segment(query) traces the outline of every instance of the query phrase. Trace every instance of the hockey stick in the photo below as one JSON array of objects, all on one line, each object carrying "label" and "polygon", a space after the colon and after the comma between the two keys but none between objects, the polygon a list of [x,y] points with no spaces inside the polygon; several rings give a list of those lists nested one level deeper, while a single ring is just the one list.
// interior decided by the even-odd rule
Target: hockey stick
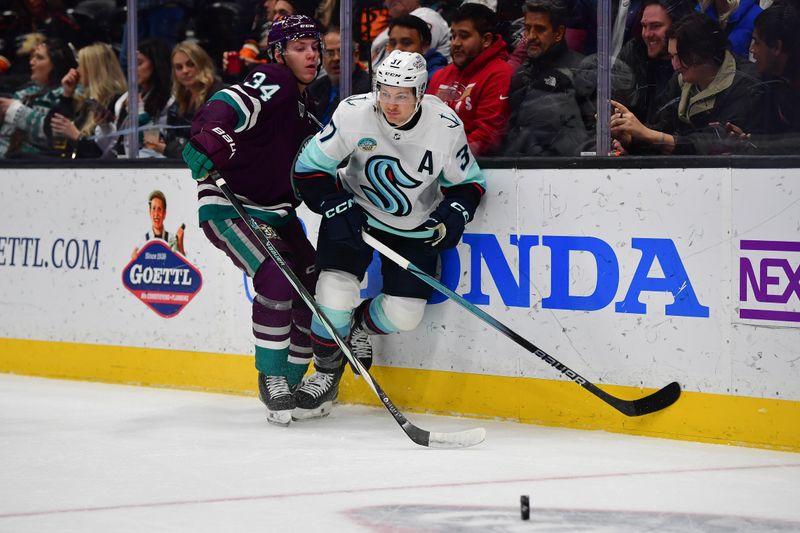
[{"label": "hockey stick", "polygon": [[359,360],[352,353],[349,347],[325,314],[321,310],[313,297],[286,263],[279,252],[269,240],[253,218],[246,211],[229,187],[222,176],[216,171],[212,171],[211,176],[238,213],[292,286],[322,323],[352,365],[356,368],[379,399],[410,439],[421,446],[441,448],[457,448],[474,446],[485,439],[485,429],[478,428],[457,432],[432,432],[424,430],[411,423],[397,408]]},{"label": "hockey stick", "polygon": [[445,286],[434,277],[426,273],[375,238],[366,232],[362,232],[363,240],[381,254],[417,277],[508,337],[593,394],[625,415],[633,417],[648,414],[665,408],[672,404],[679,398],[681,390],[678,382],[673,382],[653,393],[640,399],[632,400],[624,400],[611,395],[587,380],[488,314]]}]

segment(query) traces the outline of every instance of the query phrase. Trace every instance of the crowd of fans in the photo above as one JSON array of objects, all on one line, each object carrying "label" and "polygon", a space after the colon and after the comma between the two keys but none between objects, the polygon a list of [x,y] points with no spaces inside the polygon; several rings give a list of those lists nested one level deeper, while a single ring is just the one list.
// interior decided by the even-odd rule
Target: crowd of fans
[{"label": "crowd of fans", "polygon": [[[800,0],[612,0],[610,129],[614,154],[799,154],[800,145]],[[476,156],[575,156],[595,151],[597,116],[596,1],[589,0],[437,0],[421,5],[419,0],[354,0],[352,93],[371,91],[370,72],[394,49],[422,53],[428,62],[428,92],[441,98],[463,121],[471,148]],[[129,157],[127,134],[135,124],[126,111],[131,94],[124,73],[127,35],[123,0],[0,0],[0,158],[102,158]],[[265,38],[270,24],[278,17],[294,14],[312,15],[324,28],[321,74],[309,89],[319,120],[327,122],[338,104],[342,35],[338,27],[340,3],[336,0],[225,0],[204,3],[200,0],[140,0],[138,17],[137,86],[139,142],[138,157],[179,157],[188,137],[193,114],[218,90],[245,77],[252,66],[268,61]]]}]

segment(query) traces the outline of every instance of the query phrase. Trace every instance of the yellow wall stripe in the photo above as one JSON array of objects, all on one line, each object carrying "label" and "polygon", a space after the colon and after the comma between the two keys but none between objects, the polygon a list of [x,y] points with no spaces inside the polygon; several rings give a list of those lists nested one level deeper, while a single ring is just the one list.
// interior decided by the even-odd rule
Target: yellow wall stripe
[{"label": "yellow wall stripe", "polygon": [[[483,418],[497,418],[543,425],[598,430],[703,442],[729,444],[800,452],[800,402],[691,392],[684,392],[678,402],[664,411],[642,417],[633,418],[622,415],[572,382],[385,367],[374,367],[372,374],[399,407],[407,411],[428,412]],[[251,356],[58,342],[36,341],[0,338],[0,372],[57,378],[188,389],[255,396],[256,392],[255,368]],[[379,406],[377,399],[361,379],[357,379],[348,371],[342,381],[340,401]],[[621,398],[634,399],[653,390],[603,385],[603,389]]]}]

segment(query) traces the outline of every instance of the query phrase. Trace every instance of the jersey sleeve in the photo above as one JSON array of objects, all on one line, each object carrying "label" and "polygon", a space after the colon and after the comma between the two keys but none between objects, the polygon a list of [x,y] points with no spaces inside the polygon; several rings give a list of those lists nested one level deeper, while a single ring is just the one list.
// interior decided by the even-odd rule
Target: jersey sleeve
[{"label": "jersey sleeve", "polygon": [[224,169],[229,162],[236,157],[235,145],[240,135],[252,129],[261,121],[268,120],[274,109],[287,105],[292,96],[281,73],[275,72],[262,68],[257,68],[250,73],[244,81],[220,90],[212,95],[193,120],[191,141],[194,146],[211,158],[217,168]]},{"label": "jersey sleeve", "polygon": [[[458,198],[467,204],[471,220],[486,189],[485,177],[469,147],[462,123],[458,121],[458,127],[445,126],[444,130],[448,132],[452,137],[450,148],[443,170],[439,177],[439,182],[445,197],[449,199]],[[444,118],[443,120],[453,120],[455,115],[448,107],[448,112],[442,113],[446,116],[449,112],[450,119]]]},{"label": "jersey sleeve", "polygon": [[[459,119],[457,128],[445,128],[452,137],[449,152],[442,173],[439,177],[441,186],[446,189],[458,186],[467,186],[480,189],[482,194],[486,187],[485,178],[469,146],[463,126]],[[452,118],[456,116],[449,108],[447,112]]]}]

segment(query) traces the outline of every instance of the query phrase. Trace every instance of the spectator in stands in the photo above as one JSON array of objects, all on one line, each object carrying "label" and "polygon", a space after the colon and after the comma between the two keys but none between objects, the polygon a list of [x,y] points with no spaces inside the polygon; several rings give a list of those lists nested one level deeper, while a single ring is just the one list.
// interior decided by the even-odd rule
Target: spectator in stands
[{"label": "spectator in stands", "polygon": [[[311,100],[314,104],[314,115],[324,124],[328,123],[340,100],[339,93],[341,50],[341,35],[338,27],[332,27],[323,36],[322,61],[326,74],[318,78],[309,86],[307,91]],[[371,89],[371,82],[368,75],[358,63],[358,46],[353,44],[353,69],[351,81],[351,94],[357,94],[368,93]]]},{"label": "spectator in stands", "polygon": [[[340,22],[340,14],[341,4],[340,0],[320,0],[313,14],[315,19],[320,25],[323,31],[329,31],[334,28],[339,26]],[[353,6],[355,7],[359,4],[353,1]]]},{"label": "spectator in stands", "polygon": [[64,4],[61,0],[15,0],[10,7],[17,15],[12,33],[17,37],[30,33],[40,33],[50,37],[57,38],[64,42],[70,42],[79,47],[89,43],[91,36],[87,35],[75,19],[67,13]]},{"label": "spectator in stands", "polygon": [[567,48],[564,36],[568,12],[565,3],[560,0],[527,0],[525,7],[525,27],[528,58],[513,76],[509,92],[511,113],[508,124],[506,140],[503,150],[504,155],[555,156],[570,156],[579,154],[588,137],[575,92],[572,69],[580,64],[582,55]]},{"label": "spectator in stands", "polygon": [[388,29],[389,38],[386,45],[386,56],[396,49],[402,51],[421,53],[426,60],[429,82],[433,74],[448,64],[448,58],[444,57],[437,49],[431,47],[431,32],[427,23],[419,17],[410,14],[398,17],[390,21]]},{"label": "spectator in stands", "polygon": [[180,158],[183,149],[190,136],[191,123],[195,113],[206,101],[213,94],[224,87],[221,81],[217,78],[213,62],[207,53],[198,45],[191,41],[184,41],[175,46],[172,52],[172,92],[175,102],[169,107],[167,124],[173,127],[167,131],[164,155],[170,158]]},{"label": "spectator in stands", "polygon": [[[30,33],[15,38],[13,33],[8,32],[0,36],[0,45],[3,49],[5,62],[0,69],[0,93],[9,94],[30,81],[30,57],[37,46],[46,40],[46,36],[41,33]],[[4,18],[7,14],[0,14],[0,21]]]},{"label": "spectator in stands", "polygon": [[[164,40],[172,46],[185,37],[185,33],[187,17],[194,6],[194,0],[137,0],[136,4],[137,10],[137,31],[139,40],[147,38],[156,38]],[[127,46],[128,28],[126,23],[120,50],[120,63],[124,65],[127,60]]]},{"label": "spectator in stands", "polygon": [[[566,25],[565,39],[569,48],[586,55],[597,53],[597,0],[569,0],[570,12]],[[643,0],[611,0],[611,14],[610,21],[612,29],[610,47],[610,56],[616,56],[624,43],[632,38]]]},{"label": "spectator in stands", "polygon": [[667,101],[667,89],[674,72],[668,51],[666,34],[670,27],[684,16],[692,12],[691,0],[645,0],[640,18],[641,34],[625,43],[617,59],[618,63],[626,65],[632,72],[634,87],[632,98],[629,102],[622,102],[644,123],[652,123],[655,119],[656,113]]},{"label": "spectator in stands", "polygon": [[53,148],[46,133],[46,119],[50,110],[59,100],[62,94],[61,80],[76,64],[72,52],[64,42],[56,38],[50,38],[36,46],[30,58],[30,83],[15,92],[11,98],[0,97],[0,157],[29,156],[37,154],[53,154]]},{"label": "spectator in stands", "polygon": [[[263,4],[263,9],[256,16],[251,27],[249,36],[245,41],[238,53],[239,64],[231,65],[231,56],[237,54],[235,51],[223,52],[222,65],[225,80],[232,82],[244,80],[252,69],[257,65],[269,62],[267,50],[269,28],[276,19],[299,14],[310,16],[313,10],[308,2],[314,0],[266,0]],[[233,58],[234,63],[237,58]]]},{"label": "spectator in stands", "polygon": [[[146,39],[139,44],[137,54],[138,104],[138,126],[143,129],[139,137],[139,148],[138,157],[161,157],[165,148],[165,131],[160,131],[154,126],[164,126],[167,122],[167,110],[174,100],[171,95],[171,79],[170,46],[162,39]],[[127,130],[133,126],[128,113],[128,103],[130,91],[119,98],[114,105],[113,111],[116,118],[115,127],[117,131]],[[122,133],[118,139],[117,150],[122,155],[128,155],[128,147],[126,135]]]},{"label": "spectator in stands", "polygon": [[775,3],[755,18],[753,38],[750,50],[761,78],[764,92],[763,120],[747,133],[737,124],[728,122],[726,126],[731,136],[739,142],[736,151],[752,152],[760,154],[800,154],[800,32],[800,15],[798,8],[788,3]]},{"label": "spectator in stands", "polygon": [[[449,57],[450,47],[449,38],[450,32],[448,24],[439,13],[427,7],[421,7],[420,0],[383,0],[388,9],[390,21],[404,15],[412,14],[424,20],[428,25],[432,36],[431,47],[441,53],[445,58]],[[385,49],[389,38],[387,28],[378,35],[373,41],[371,49],[372,65],[376,68],[388,54]]]},{"label": "spectator in stands", "polygon": [[488,155],[498,147],[509,112],[508,102],[510,85],[513,72],[512,67],[507,63],[508,55],[505,41],[496,31],[497,23],[495,13],[483,4],[467,3],[456,9],[451,22],[451,47],[452,63],[433,76],[427,92],[435,94],[456,112],[463,123],[470,149],[475,156]]},{"label": "spectator in stands", "polygon": [[116,136],[113,131],[113,104],[127,89],[126,82],[113,49],[107,43],[96,43],[81,49],[78,53],[78,67],[71,69],[62,79],[61,83],[63,94],[52,110],[49,123],[55,140],[60,136],[66,137],[67,141],[63,155],[73,158],[85,158],[114,157],[113,148],[116,143]]},{"label": "spectator in stands", "polygon": [[725,145],[726,131],[723,125],[727,122],[743,125],[748,132],[757,124],[761,109],[761,100],[755,76],[740,70],[734,57],[727,49],[727,39],[714,20],[700,13],[693,13],[683,18],[669,29],[668,35],[668,48],[675,73],[671,81],[670,103],[660,113],[652,127],[645,126],[627,107],[616,101],[611,102],[615,109],[610,123],[612,136],[629,152],[653,152],[665,154],[717,154],[731,151]]},{"label": "spectator in stands", "polygon": [[758,0],[700,0],[696,9],[715,20],[726,35],[729,42],[729,49],[741,58],[747,58],[755,18],[762,10]]}]

